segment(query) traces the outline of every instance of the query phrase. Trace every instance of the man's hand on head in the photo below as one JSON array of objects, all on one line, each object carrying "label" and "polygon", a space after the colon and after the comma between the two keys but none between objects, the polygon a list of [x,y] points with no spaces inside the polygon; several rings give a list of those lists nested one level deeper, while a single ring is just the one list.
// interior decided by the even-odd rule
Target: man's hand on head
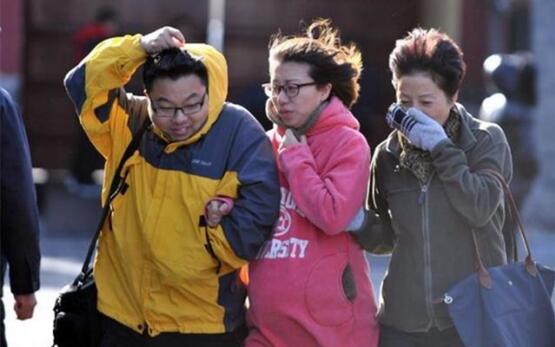
[{"label": "man's hand on head", "polygon": [[150,33],[143,36],[140,40],[141,47],[150,55],[156,54],[165,49],[170,48],[179,48],[183,46],[186,42],[184,37],[182,33],[177,29],[169,26],[165,26]]}]

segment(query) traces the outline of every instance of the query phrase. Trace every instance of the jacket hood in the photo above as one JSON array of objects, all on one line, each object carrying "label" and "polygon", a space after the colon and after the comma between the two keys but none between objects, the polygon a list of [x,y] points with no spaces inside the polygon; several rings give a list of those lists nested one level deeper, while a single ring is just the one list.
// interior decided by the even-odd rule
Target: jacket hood
[{"label": "jacket hood", "polygon": [[[315,135],[319,133],[324,132],[332,128],[343,126],[358,130],[360,126],[358,121],[347,107],[342,103],[340,99],[334,96],[332,97],[327,106],[323,109],[321,114],[315,124],[307,131],[306,135],[309,136]],[[283,135],[286,129],[278,125],[274,125],[278,134]]]},{"label": "jacket hood", "polygon": [[168,146],[176,148],[182,145],[190,144],[197,141],[208,132],[214,123],[219,117],[227,97],[228,87],[228,72],[227,63],[222,53],[211,46],[206,44],[198,44],[193,43],[184,45],[184,49],[190,54],[201,59],[207,70],[208,76],[208,116],[207,120],[201,129],[188,138],[184,140],[172,143]]}]

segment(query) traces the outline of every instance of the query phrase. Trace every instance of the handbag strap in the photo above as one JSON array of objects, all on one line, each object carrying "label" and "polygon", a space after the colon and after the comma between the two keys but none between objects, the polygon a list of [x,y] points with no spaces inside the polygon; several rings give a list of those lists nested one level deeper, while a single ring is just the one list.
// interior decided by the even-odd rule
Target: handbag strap
[{"label": "handbag strap", "polygon": [[[538,271],[534,261],[533,261],[528,239],[523,225],[521,221],[520,215],[517,207],[509,187],[503,175],[496,171],[491,169],[485,169],[481,171],[491,175],[499,181],[504,191],[506,199],[510,209],[512,218],[516,221],[520,235],[525,247],[526,253],[526,257],[524,261],[526,271],[533,276],[537,276]],[[481,285],[487,288],[491,288],[491,277],[488,271],[484,265],[480,254],[479,247],[475,231],[472,229],[472,234],[478,266],[478,277]]]},{"label": "handbag strap", "polygon": [[87,253],[80,272],[74,281],[74,286],[79,283],[83,283],[87,276],[91,274],[90,264],[94,251],[96,247],[96,243],[106,219],[107,219],[111,208],[111,204],[114,199],[125,187],[125,182],[128,174],[128,170],[121,178],[121,172],[127,159],[129,159],[138,148],[144,133],[150,127],[151,123],[150,118],[147,116],[138,131],[133,137],[126,149],[115,171],[111,184],[107,200],[103,208],[100,219],[95,232],[90,242]]}]

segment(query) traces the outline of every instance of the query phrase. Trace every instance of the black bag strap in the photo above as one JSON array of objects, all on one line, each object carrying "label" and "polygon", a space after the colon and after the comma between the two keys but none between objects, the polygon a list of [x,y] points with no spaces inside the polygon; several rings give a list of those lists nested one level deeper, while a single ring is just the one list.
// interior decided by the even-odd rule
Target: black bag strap
[{"label": "black bag strap", "polygon": [[110,212],[111,204],[113,200],[122,190],[125,186],[128,173],[127,171],[123,177],[121,177],[121,172],[127,159],[129,159],[138,148],[144,133],[150,127],[151,123],[150,118],[147,116],[138,131],[133,137],[126,149],[115,171],[111,184],[107,200],[104,205],[98,225],[89,245],[87,253],[80,272],[72,284],[84,283],[85,279],[91,274],[90,264],[96,245],[97,240],[105,222]]},{"label": "black bag strap", "polygon": [[[493,176],[501,184],[504,191],[506,200],[510,210],[512,217],[516,223],[525,247],[526,255],[524,262],[526,270],[530,275],[535,276],[538,274],[537,268],[532,258],[532,254],[523,224],[522,224],[519,212],[509,187],[503,175],[492,169],[486,169],[481,171]],[[477,238],[474,230],[472,230],[472,234],[478,266],[478,277],[481,285],[487,288],[491,288],[491,278],[481,259]]]}]

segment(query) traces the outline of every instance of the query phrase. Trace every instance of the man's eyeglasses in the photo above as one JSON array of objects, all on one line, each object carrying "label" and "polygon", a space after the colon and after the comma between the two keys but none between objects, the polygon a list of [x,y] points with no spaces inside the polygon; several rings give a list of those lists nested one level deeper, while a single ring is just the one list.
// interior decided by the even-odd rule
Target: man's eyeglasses
[{"label": "man's eyeglasses", "polygon": [[306,83],[299,84],[293,83],[289,83],[285,85],[280,85],[269,83],[261,84],[267,97],[277,97],[283,90],[288,98],[292,98],[296,97],[299,93],[301,88],[306,86],[317,85],[317,82],[310,82]]},{"label": "man's eyeglasses", "polygon": [[207,93],[205,93],[202,98],[200,102],[192,104],[179,107],[161,107],[163,106],[156,107],[152,104],[152,108],[154,115],[158,118],[175,118],[180,110],[184,115],[189,116],[199,112],[202,108],[206,99]]}]

